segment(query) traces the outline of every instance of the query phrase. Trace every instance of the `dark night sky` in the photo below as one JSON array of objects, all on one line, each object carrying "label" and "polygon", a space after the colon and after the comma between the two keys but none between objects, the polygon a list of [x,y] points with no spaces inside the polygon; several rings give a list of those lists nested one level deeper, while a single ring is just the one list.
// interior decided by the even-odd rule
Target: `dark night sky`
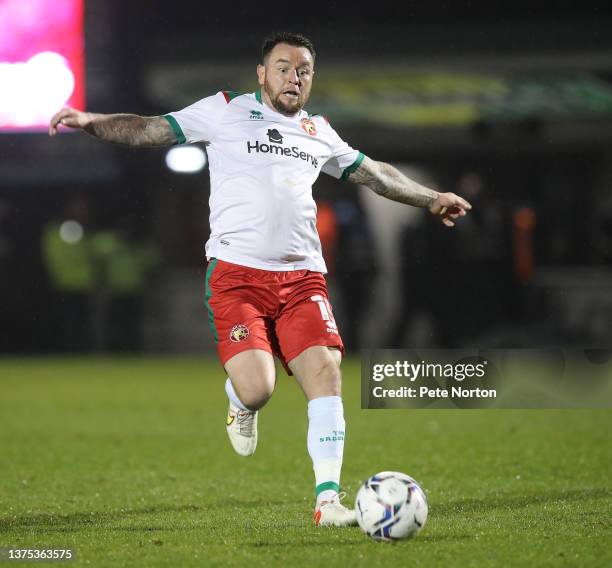
[{"label": "dark night sky", "polygon": [[434,0],[414,2],[348,2],[322,1],[275,3],[231,2],[204,3],[200,1],[182,0],[174,3],[171,11],[166,0],[138,0],[133,3],[141,13],[146,12],[146,19],[153,30],[163,31],[171,27],[185,31],[201,29],[203,24],[216,27],[220,24],[249,29],[265,21],[272,27],[286,25],[291,20],[297,28],[302,26],[325,25],[349,26],[353,24],[386,25],[391,21],[408,25],[416,23],[438,23],[451,21],[458,22],[541,21],[560,20],[567,21],[608,18],[612,17],[612,7],[609,2],[591,2],[559,1],[553,2],[554,8],[548,3],[538,2],[523,3],[519,2],[460,2],[448,0]]},{"label": "dark night sky", "polygon": [[492,50],[497,52],[520,51],[596,49],[612,48],[612,4],[608,2],[582,2],[556,1],[551,9],[549,3],[531,2],[528,6],[519,2],[463,2],[435,0],[415,2],[325,2],[317,0],[308,2],[207,2],[191,0],[178,0],[170,4],[165,0],[135,0],[128,3],[113,0],[113,35],[118,42],[125,42],[130,51],[142,49],[147,60],[179,61],[212,56],[231,59],[252,57],[253,51],[259,49],[261,39],[273,31],[283,30],[304,33],[322,48],[321,53],[334,53],[340,49],[349,54],[376,54],[403,51],[413,53],[466,53]]}]

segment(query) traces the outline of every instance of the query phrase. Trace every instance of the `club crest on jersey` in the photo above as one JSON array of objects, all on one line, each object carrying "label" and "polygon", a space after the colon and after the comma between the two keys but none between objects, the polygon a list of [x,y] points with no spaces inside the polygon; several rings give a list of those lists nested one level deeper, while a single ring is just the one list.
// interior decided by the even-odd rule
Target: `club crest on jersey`
[{"label": "club crest on jersey", "polygon": [[244,340],[248,338],[249,334],[249,330],[247,326],[243,324],[238,324],[233,326],[230,332],[230,338],[232,342],[239,342]]},{"label": "club crest on jersey", "polygon": [[317,133],[315,124],[311,119],[307,118],[303,118],[301,121],[301,126],[303,130],[307,133],[312,136],[316,136]]}]

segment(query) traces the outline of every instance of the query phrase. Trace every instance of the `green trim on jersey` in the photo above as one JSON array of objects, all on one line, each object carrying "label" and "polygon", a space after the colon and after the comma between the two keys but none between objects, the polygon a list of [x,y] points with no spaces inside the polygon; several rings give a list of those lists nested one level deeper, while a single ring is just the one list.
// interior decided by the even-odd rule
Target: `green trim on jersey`
[{"label": "green trim on jersey", "polygon": [[312,113],[314,114],[306,113],[308,114],[308,118],[320,117],[324,120],[327,125],[330,125],[328,117],[325,115],[324,115],[317,113]]},{"label": "green trim on jersey", "polygon": [[263,104],[262,99],[261,90],[257,90],[254,94],[257,101],[261,104]]},{"label": "green trim on jersey", "polygon": [[215,343],[218,343],[218,336],[216,328],[214,321],[214,315],[212,309],[210,305],[210,299],[212,296],[212,291],[209,284],[209,281],[216,266],[218,259],[214,258],[210,263],[207,270],[205,281],[205,304],[207,308],[209,315],[209,324],[212,331]]},{"label": "green trim on jersey", "polygon": [[358,156],[354,162],[349,167],[345,168],[340,179],[343,181],[347,180],[349,175],[355,171],[356,171],[363,161],[365,157],[363,153],[359,152]]},{"label": "green trim on jersey", "polygon": [[239,92],[235,91],[222,91],[226,100],[228,103],[235,98],[244,94],[244,93]]},{"label": "green trim on jersey", "polygon": [[329,490],[333,490],[337,492],[341,491],[340,490],[340,486],[337,483],[330,481],[326,482],[324,482],[316,486],[316,494],[317,496],[324,491]]},{"label": "green trim on jersey", "polygon": [[169,123],[177,139],[177,144],[182,144],[186,142],[186,138],[180,126],[174,117],[170,115],[163,115]]}]

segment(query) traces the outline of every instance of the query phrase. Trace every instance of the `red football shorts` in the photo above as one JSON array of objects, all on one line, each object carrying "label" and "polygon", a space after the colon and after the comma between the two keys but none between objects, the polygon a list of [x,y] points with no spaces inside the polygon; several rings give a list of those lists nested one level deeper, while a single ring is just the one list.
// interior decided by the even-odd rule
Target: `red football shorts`
[{"label": "red football shorts", "polygon": [[286,271],[270,271],[246,267],[212,258],[208,265],[205,283],[205,301],[209,314],[209,321],[217,347],[220,359],[223,365],[236,354],[249,349],[262,349],[278,357],[289,374],[288,363],[310,346],[325,346],[337,348],[344,354],[344,347],[336,325],[328,298],[327,287],[323,274],[308,270]]}]

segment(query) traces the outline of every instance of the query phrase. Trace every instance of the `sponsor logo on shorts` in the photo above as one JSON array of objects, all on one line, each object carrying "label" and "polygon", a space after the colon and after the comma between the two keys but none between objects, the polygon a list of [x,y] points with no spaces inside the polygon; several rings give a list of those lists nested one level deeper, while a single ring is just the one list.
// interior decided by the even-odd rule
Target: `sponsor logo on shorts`
[{"label": "sponsor logo on shorts", "polygon": [[243,324],[238,324],[233,326],[230,332],[230,337],[231,341],[235,342],[239,342],[244,340],[248,338],[249,334],[249,330],[247,326]]},{"label": "sponsor logo on shorts", "polygon": [[338,334],[338,330],[337,329],[333,329],[328,327],[326,330],[328,333]]},{"label": "sponsor logo on shorts", "polygon": [[301,121],[301,126],[305,132],[312,136],[316,136],[317,133],[315,124],[311,119],[307,118],[303,118]]}]

